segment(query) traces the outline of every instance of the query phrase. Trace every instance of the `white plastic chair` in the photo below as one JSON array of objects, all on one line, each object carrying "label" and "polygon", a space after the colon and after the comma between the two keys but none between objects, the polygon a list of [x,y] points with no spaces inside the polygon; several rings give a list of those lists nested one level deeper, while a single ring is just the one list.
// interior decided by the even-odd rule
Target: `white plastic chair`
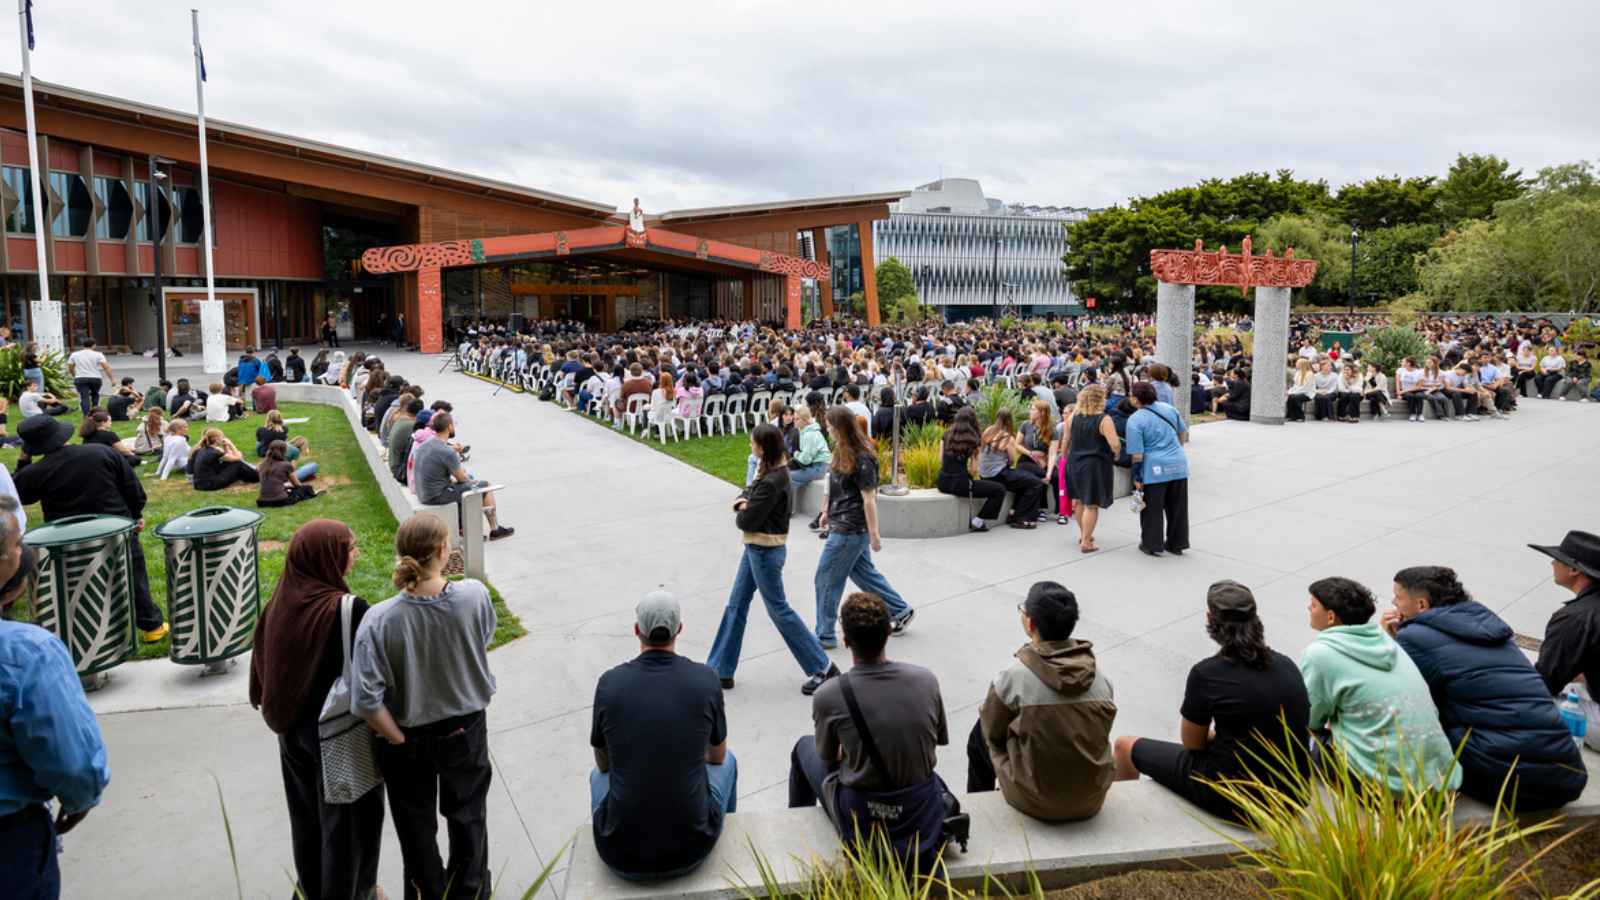
[{"label": "white plastic chair", "polygon": [[681,407],[676,404],[672,406],[673,417],[671,423],[674,432],[681,427],[684,432],[684,438],[689,437],[691,433],[696,436],[704,436],[701,426],[702,410],[705,402],[704,398],[689,398],[681,402]]},{"label": "white plastic chair", "polygon": [[719,394],[704,398],[702,411],[703,427],[703,434],[708,436],[716,432],[719,428],[726,434],[725,419],[727,397]]},{"label": "white plastic chair", "polygon": [[728,426],[726,433],[731,433],[734,426],[738,425],[738,430],[743,431],[747,430],[746,421],[748,395],[740,394],[728,398],[725,420]]},{"label": "white plastic chair", "polygon": [[630,434],[634,434],[639,425],[644,424],[648,431],[650,411],[650,396],[646,394],[632,394],[629,399],[624,411],[624,421],[628,428]]},{"label": "white plastic chair", "polygon": [[648,428],[653,429],[660,439],[661,444],[665,445],[667,436],[670,433],[674,441],[678,440],[677,430],[674,421],[676,415],[674,402],[661,399],[654,402],[650,407]]},{"label": "white plastic chair", "polygon": [[752,428],[764,420],[768,412],[773,394],[767,390],[760,390],[749,396],[749,404],[748,415]]}]

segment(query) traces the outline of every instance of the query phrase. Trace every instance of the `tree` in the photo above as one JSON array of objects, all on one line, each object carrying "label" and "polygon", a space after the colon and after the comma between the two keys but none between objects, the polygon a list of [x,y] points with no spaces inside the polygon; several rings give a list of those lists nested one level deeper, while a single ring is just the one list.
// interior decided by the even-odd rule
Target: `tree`
[{"label": "tree", "polygon": [[878,297],[880,306],[890,304],[907,295],[916,296],[917,292],[911,271],[893,255],[876,266],[875,275]]},{"label": "tree", "polygon": [[1344,186],[1337,192],[1335,206],[1340,219],[1346,221],[1357,220],[1362,228],[1369,229],[1424,222],[1435,223],[1440,220],[1439,203],[1441,188],[1434,183],[1438,180],[1435,176],[1404,178],[1396,175],[1391,177],[1379,177]]},{"label": "tree", "polygon": [[1358,248],[1357,292],[1364,300],[1370,293],[1377,293],[1376,302],[1384,303],[1417,291],[1421,284],[1415,259],[1425,253],[1440,239],[1440,228],[1430,224],[1413,224],[1375,230],[1362,235]]},{"label": "tree", "polygon": [[1440,209],[1445,223],[1457,224],[1472,219],[1485,219],[1493,216],[1495,203],[1520,197],[1526,187],[1520,170],[1508,173],[1509,163],[1492,154],[1487,156],[1459,154],[1441,186],[1440,197]]},{"label": "tree", "polygon": [[[1097,311],[1140,309],[1154,300],[1156,283],[1150,271],[1150,250],[1192,247],[1194,234],[1187,215],[1176,207],[1144,206],[1137,210],[1113,206],[1083,221],[1067,226],[1069,251],[1061,258],[1066,265],[1064,276],[1076,282],[1080,296],[1097,298]],[[1094,281],[1090,282],[1089,254],[1095,254]]]},{"label": "tree", "polygon": [[1260,251],[1271,250],[1279,256],[1292,247],[1297,258],[1308,258],[1318,262],[1313,282],[1302,291],[1301,300],[1312,305],[1326,306],[1342,304],[1347,299],[1350,270],[1350,228],[1324,211],[1306,215],[1280,216],[1261,226],[1253,242],[1254,249]]}]

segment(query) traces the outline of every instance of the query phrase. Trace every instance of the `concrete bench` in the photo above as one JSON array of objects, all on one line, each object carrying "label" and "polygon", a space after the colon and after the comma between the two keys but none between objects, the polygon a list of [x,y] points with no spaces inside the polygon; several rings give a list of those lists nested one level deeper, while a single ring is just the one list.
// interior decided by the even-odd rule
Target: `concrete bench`
[{"label": "concrete bench", "polygon": [[405,486],[395,480],[383,455],[386,449],[362,424],[360,410],[347,391],[336,387],[305,383],[275,385],[279,402],[307,402],[333,406],[343,409],[381,492],[398,522],[425,513],[436,514],[449,524],[461,520],[463,535],[451,528],[452,547],[461,553],[465,572],[470,577],[481,579],[485,578],[482,502],[482,493],[472,493],[463,498],[458,511],[457,505],[431,506],[423,503]]},{"label": "concrete bench", "polygon": [[[968,533],[969,521],[981,505],[966,498],[941,493],[933,489],[912,489],[908,495],[898,497],[878,495],[877,502],[880,535],[886,538],[928,538],[953,536]],[[801,487],[796,498],[796,513],[808,520],[815,517],[822,509],[823,480],[819,479]],[[1113,466],[1114,484],[1113,497],[1118,498],[1130,496],[1133,490],[1131,469]],[[1003,520],[1009,513],[1016,496],[1009,491],[1004,497],[997,520]]]},{"label": "concrete bench", "polygon": [[[1223,825],[1150,779],[1114,784],[1100,813],[1089,820],[1060,824],[1041,823],[1010,808],[998,792],[960,796],[962,807],[972,817],[969,852],[946,851],[945,862],[958,889],[979,888],[986,873],[1006,878],[1014,890],[1025,886],[1024,875],[1031,867],[1047,891],[1136,869],[1214,868],[1223,866],[1237,849],[1223,834],[1256,846],[1250,831]],[[617,877],[598,859],[590,827],[585,824],[574,841],[562,896],[571,900],[601,896],[617,899],[669,896],[697,900],[732,900],[741,896],[737,886],[761,887],[751,845],[766,859],[787,890],[801,888],[804,871],[812,862],[831,863],[838,858],[838,843],[830,823],[819,806],[807,809],[754,811],[730,814],[711,857],[692,874],[671,880],[632,882]],[[1557,812],[1571,828],[1600,818],[1600,787],[1593,779],[1578,800]],[[1485,805],[1462,796],[1457,804],[1457,820],[1488,820],[1493,812]],[[1600,759],[1586,751],[1585,759],[1592,768]],[[1530,821],[1550,816],[1542,812],[1522,817]]]}]

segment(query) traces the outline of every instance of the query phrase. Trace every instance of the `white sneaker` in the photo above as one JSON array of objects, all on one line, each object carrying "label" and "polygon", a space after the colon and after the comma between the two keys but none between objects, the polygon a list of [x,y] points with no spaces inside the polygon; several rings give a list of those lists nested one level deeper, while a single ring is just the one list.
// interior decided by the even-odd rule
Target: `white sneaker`
[{"label": "white sneaker", "polygon": [[1408,417],[1408,421],[1416,422],[1420,420],[1417,415],[1412,415]]}]

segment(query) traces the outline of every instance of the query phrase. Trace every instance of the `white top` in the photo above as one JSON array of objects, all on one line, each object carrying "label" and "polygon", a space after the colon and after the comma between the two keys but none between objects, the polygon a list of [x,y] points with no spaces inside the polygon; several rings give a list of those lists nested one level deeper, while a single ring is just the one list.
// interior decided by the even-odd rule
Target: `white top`
[{"label": "white top", "polygon": [[1417,387],[1422,379],[1423,373],[1421,369],[1414,369],[1408,370],[1404,368],[1400,368],[1396,374],[1398,388],[1401,392]]},{"label": "white top", "polygon": [[98,351],[90,348],[85,348],[72,353],[68,358],[68,362],[73,368],[74,378],[102,378],[106,375],[103,367],[106,362],[106,357]]},{"label": "white top", "polygon": [[1306,346],[1302,346],[1298,352],[1299,357],[1315,360],[1319,353],[1312,347]]},{"label": "white top", "polygon": [[41,405],[42,392],[21,392],[18,403],[24,418],[30,417],[42,414]]},{"label": "white top", "polygon": [[162,455],[157,471],[160,479],[165,480],[174,469],[185,465],[191,450],[185,436],[169,434],[164,437]]},{"label": "white top", "polygon": [[1544,356],[1540,360],[1540,367],[1544,370],[1564,370],[1566,366],[1565,358],[1558,354]]},{"label": "white top", "polygon": [[870,411],[863,402],[858,400],[848,402],[843,405],[857,416],[866,420],[867,424],[869,437],[872,435],[870,431],[872,415]]},{"label": "white top", "polygon": [[229,419],[229,412],[236,400],[224,393],[211,394],[205,401],[206,415],[207,422],[216,423],[226,423]]}]

